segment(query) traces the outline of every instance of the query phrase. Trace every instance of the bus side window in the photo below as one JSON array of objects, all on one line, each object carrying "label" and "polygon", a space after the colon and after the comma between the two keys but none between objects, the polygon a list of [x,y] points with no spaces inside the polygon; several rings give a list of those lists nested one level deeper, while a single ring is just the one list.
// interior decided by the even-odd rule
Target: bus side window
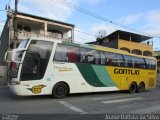
[{"label": "bus side window", "polygon": [[100,63],[102,65],[106,65],[107,61],[107,59],[104,52],[101,52],[100,55],[101,56]]},{"label": "bus side window", "polygon": [[106,65],[112,65],[113,63],[112,64],[112,59],[110,58],[108,59],[106,59]]},{"label": "bus side window", "polygon": [[124,65],[124,59],[122,55],[121,54],[117,54],[117,66],[119,66],[123,67]]},{"label": "bus side window", "polygon": [[101,52],[96,50],[94,55],[95,57],[95,61],[94,61],[96,65],[99,65],[101,60]]},{"label": "bus side window", "polygon": [[71,46],[60,44],[58,44],[56,50],[54,57],[55,62],[56,61],[69,62],[79,62],[79,48],[77,47]]},{"label": "bus side window", "polygon": [[127,67],[133,67],[131,60],[131,57],[127,55],[123,55],[125,62],[124,66]]},{"label": "bus side window", "polygon": [[95,57],[92,55],[86,55],[85,58],[85,63],[90,63],[94,64],[95,62]]},{"label": "bus side window", "polygon": [[77,54],[73,52],[69,52],[68,54],[67,52],[68,62],[78,62],[78,55]]},{"label": "bus side window", "polygon": [[80,53],[80,62],[83,63],[88,63],[95,64],[95,58],[96,60],[95,54],[95,50],[87,48],[81,48]]},{"label": "bus side window", "polygon": [[156,61],[154,60],[148,59],[144,59],[146,60],[147,68],[148,69],[155,70],[156,68]]}]

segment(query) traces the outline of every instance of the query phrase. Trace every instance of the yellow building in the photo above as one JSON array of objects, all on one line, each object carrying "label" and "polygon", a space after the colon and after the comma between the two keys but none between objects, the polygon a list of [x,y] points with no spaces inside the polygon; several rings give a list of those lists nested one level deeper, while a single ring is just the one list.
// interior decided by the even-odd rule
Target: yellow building
[{"label": "yellow building", "polygon": [[118,30],[101,39],[99,39],[95,42],[88,43],[91,44],[98,44],[104,46],[113,48],[118,49],[124,50],[129,52],[130,53],[141,55],[148,56],[152,56],[153,52],[153,45],[152,41],[149,41],[153,38],[151,37],[142,35],[133,33],[120,30]]}]

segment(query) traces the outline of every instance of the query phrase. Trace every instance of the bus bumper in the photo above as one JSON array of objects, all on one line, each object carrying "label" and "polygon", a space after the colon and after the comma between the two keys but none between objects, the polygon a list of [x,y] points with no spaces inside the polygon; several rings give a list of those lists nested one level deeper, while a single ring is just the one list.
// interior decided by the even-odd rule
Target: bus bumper
[{"label": "bus bumper", "polygon": [[10,90],[16,95],[21,96],[20,87],[19,85],[8,85]]}]

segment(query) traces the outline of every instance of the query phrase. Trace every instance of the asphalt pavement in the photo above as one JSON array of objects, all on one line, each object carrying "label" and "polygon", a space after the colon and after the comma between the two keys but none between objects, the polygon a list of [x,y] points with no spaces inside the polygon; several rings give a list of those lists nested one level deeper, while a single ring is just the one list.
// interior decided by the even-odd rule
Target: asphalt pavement
[{"label": "asphalt pavement", "polygon": [[160,86],[159,81],[159,77],[158,80],[156,88],[151,90],[148,90],[142,93],[137,93],[131,94],[126,91],[114,92],[93,93],[83,94],[74,94],[70,95],[63,99],[52,99],[51,96],[40,96],[24,97],[16,96],[10,91],[8,87],[0,87],[0,113],[2,114],[2,118],[6,116],[6,114],[11,115],[18,115],[20,119],[21,118],[26,119],[32,118],[43,119],[64,119],[69,119],[67,120],[74,119],[107,119],[105,115],[112,114],[156,114],[160,113]]}]

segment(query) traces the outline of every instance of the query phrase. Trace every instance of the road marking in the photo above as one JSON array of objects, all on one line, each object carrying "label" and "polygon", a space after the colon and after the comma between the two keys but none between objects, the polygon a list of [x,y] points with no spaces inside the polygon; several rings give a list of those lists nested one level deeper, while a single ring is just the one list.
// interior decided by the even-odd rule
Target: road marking
[{"label": "road marking", "polygon": [[103,101],[101,102],[105,104],[116,103],[123,102],[130,101],[143,99],[140,97],[136,97],[138,98],[131,98],[123,99],[113,100],[107,101]]},{"label": "road marking", "polygon": [[[146,104],[145,102],[141,103],[137,103],[127,104],[129,105],[126,104],[118,106],[118,108],[126,108],[135,107]],[[148,104],[152,104],[154,102],[152,101],[148,102],[146,103]],[[157,105],[159,102],[158,100],[158,102]],[[155,101],[154,103],[156,103]]]},{"label": "road marking", "polygon": [[63,105],[72,110],[81,114],[87,114],[87,112],[83,111],[83,110],[72,105],[71,104],[64,101],[59,101],[59,103]]},{"label": "road marking", "polygon": [[121,96],[115,96],[103,97],[92,98],[93,100],[97,100],[110,99],[114,99],[126,97],[130,97],[130,95],[123,95]]},{"label": "road marking", "polygon": [[152,113],[160,110],[160,106],[155,106],[151,107],[142,109],[140,109],[130,112],[133,113],[144,114],[148,113]]},{"label": "road marking", "polygon": [[122,105],[117,107],[122,109],[123,108],[129,108],[134,106],[135,107],[143,104],[137,103],[133,103],[128,105]]}]

